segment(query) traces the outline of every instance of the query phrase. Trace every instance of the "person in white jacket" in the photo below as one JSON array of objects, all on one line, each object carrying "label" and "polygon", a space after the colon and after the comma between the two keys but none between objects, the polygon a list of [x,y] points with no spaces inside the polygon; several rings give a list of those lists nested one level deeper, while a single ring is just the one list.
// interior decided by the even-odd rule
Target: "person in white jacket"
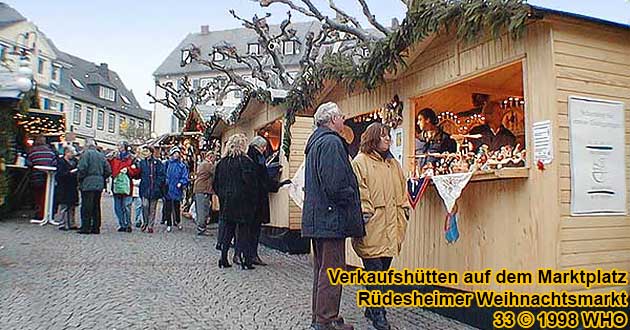
[{"label": "person in white jacket", "polygon": [[139,188],[141,180],[139,179],[132,179],[133,186],[132,195],[132,207],[134,211],[133,217],[136,228],[141,228],[143,219],[142,208],[142,200],[139,193]]}]

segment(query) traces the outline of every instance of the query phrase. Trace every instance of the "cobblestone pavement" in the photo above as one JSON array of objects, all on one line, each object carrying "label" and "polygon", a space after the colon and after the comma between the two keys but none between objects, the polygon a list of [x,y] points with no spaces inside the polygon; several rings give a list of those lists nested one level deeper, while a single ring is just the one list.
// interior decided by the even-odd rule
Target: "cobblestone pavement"
[{"label": "cobblestone pavement", "polygon": [[[62,232],[51,226],[30,225],[26,219],[0,221],[0,329],[211,329],[215,330],[248,329],[307,329],[310,322],[311,283],[312,271],[308,255],[290,255],[262,247],[259,254],[271,265],[247,272],[238,268],[222,269],[217,268],[218,252],[214,248],[216,237],[201,237],[194,235],[193,222],[184,219],[184,230],[166,233],[162,225],[153,236],[136,231],[130,234],[116,232],[116,222],[113,215],[111,197],[103,197],[103,226],[101,235],[79,235],[72,232]],[[397,309],[389,312],[388,316],[394,329],[474,329],[431,312],[417,309]],[[372,329],[354,303],[355,289],[344,289],[341,314],[358,329]]]}]

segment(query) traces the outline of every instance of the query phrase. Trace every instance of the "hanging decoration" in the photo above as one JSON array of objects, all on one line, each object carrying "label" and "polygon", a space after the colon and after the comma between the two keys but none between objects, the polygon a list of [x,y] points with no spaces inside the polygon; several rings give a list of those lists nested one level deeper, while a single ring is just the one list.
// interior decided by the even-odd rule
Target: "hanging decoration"
[{"label": "hanging decoration", "polygon": [[369,113],[357,116],[352,119],[354,123],[362,123],[371,122],[379,120],[384,124],[392,128],[392,129],[396,129],[403,121],[403,102],[401,102],[397,93],[389,102],[378,109],[376,109]]},{"label": "hanging decoration", "polygon": [[441,175],[434,176],[431,178],[439,194],[443,201],[447,211],[449,213],[453,211],[455,203],[472,177],[473,172],[471,170],[470,172],[453,174]]},{"label": "hanging decoration", "polygon": [[407,181],[407,188],[408,198],[411,205],[415,211],[416,206],[421,199],[427,188],[431,180],[429,176],[426,176],[421,178],[409,178]]},{"label": "hanging decoration", "polygon": [[459,239],[460,235],[458,228],[458,217],[456,212],[446,214],[445,226],[444,228],[446,243],[453,244]]},{"label": "hanging decoration", "polygon": [[403,108],[403,104],[400,100],[398,95],[396,94],[390,102],[380,109],[379,113],[382,123],[392,128],[392,129],[396,129],[403,121],[403,113],[402,115]]},{"label": "hanging decoration", "polygon": [[470,172],[445,175],[432,176],[432,179],[438,192],[444,203],[447,211],[444,230],[445,230],[445,237],[448,243],[455,243],[459,238],[457,211],[456,204],[457,199],[460,197],[462,192],[472,177],[473,171]]}]

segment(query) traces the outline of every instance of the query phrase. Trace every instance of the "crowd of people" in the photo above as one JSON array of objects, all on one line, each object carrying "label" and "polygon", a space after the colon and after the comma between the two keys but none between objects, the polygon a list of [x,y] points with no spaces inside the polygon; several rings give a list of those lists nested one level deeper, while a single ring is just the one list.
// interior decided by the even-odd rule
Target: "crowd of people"
[{"label": "crowd of people", "polygon": [[[345,239],[351,238],[353,248],[368,271],[385,271],[390,268],[393,258],[400,253],[410,215],[410,207],[406,193],[406,181],[400,164],[390,152],[390,127],[377,122],[370,125],[362,135],[359,154],[351,160],[346,142],[340,135],[344,128],[345,117],[335,103],[326,103],[318,107],[314,117],[316,128],[306,144],[304,175],[304,203],[302,213],[302,236],[311,239],[313,245],[314,267],[312,302],[312,330],[354,330],[339,314],[342,286],[331,285],[326,269],[346,268]],[[131,206],[136,195],[133,188],[137,187],[142,213],[139,224],[142,231],[153,233],[155,229],[156,206],[161,198],[164,206],[162,219],[168,233],[174,227],[181,228],[180,207],[184,187],[190,184],[187,167],[182,162],[179,147],[170,148],[168,161],[161,162],[152,148],[144,147],[137,158],[130,155],[128,145],[121,143],[117,154],[109,159],[97,150],[93,141],[89,139],[77,163],[73,149],[66,148],[63,158],[59,160],[57,175],[58,200],[62,216],[62,228],[74,229],[73,212],[78,201],[77,184],[81,193],[81,226],[78,233],[97,234],[100,230],[100,197],[107,177],[112,177],[115,211],[120,232],[131,232]],[[196,228],[199,235],[207,235],[206,222],[214,194],[218,197],[219,223],[217,248],[221,251],[217,266],[224,268],[231,267],[228,251],[233,245],[235,252],[231,262],[240,264],[242,269],[254,269],[256,265],[265,265],[258,255],[257,249],[262,225],[270,221],[269,195],[291,181],[279,182],[266,165],[265,153],[268,146],[265,138],[255,137],[250,141],[241,133],[228,138],[223,155],[218,161],[213,153],[206,154],[196,173],[193,190],[196,212]],[[377,330],[391,330],[385,307],[366,308],[365,315]],[[44,156],[37,145],[29,157],[33,165],[38,159],[47,160],[54,157]],[[435,126],[435,117],[425,110],[426,123],[422,124],[427,130]],[[368,286],[367,290],[384,290],[378,286]]]},{"label": "crowd of people", "polygon": [[[101,229],[101,195],[104,190],[111,192],[119,232],[132,233],[134,224],[141,232],[152,234],[156,231],[157,204],[162,201],[161,224],[165,225],[165,231],[170,232],[175,228],[182,230],[181,204],[188,186],[193,185],[191,191],[193,195],[197,236],[208,236],[207,225],[211,216],[213,193],[219,198],[219,235],[216,248],[222,252],[218,267],[232,267],[227,257],[229,248],[234,246],[235,252],[231,262],[240,264],[243,269],[254,269],[256,265],[266,265],[257,253],[262,224],[270,222],[269,195],[291,181],[278,182],[278,173],[267,168],[265,155],[269,144],[265,138],[258,136],[249,141],[245,135],[237,134],[228,139],[224,156],[219,160],[213,151],[206,152],[191,182],[188,166],[182,159],[182,152],[179,146],[173,146],[168,153],[168,159],[161,159],[159,150],[150,146],[143,146],[133,149],[125,140],[119,143],[115,152],[107,154],[100,150],[93,139],[88,139],[79,153],[76,146],[68,145],[63,148],[63,155],[58,156],[53,148],[47,145],[44,137],[37,137],[26,161],[29,166],[56,166],[54,207],[60,230],[76,230],[81,234],[99,234]],[[33,168],[31,179],[37,207],[37,217],[44,217],[46,174]],[[75,222],[75,209],[80,205],[80,227]]]}]

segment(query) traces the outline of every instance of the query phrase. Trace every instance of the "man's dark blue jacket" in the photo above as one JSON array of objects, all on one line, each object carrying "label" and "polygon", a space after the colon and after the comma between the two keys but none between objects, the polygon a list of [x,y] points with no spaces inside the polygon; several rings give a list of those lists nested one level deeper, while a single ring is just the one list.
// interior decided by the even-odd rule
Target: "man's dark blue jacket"
[{"label": "man's dark blue jacket", "polygon": [[358,183],[351,165],[346,142],[337,133],[327,127],[318,127],[308,140],[305,151],[306,155],[305,168],[305,197],[302,216],[302,236],[312,238],[327,238],[342,239],[348,237],[362,237],[366,234],[362,218]]}]

